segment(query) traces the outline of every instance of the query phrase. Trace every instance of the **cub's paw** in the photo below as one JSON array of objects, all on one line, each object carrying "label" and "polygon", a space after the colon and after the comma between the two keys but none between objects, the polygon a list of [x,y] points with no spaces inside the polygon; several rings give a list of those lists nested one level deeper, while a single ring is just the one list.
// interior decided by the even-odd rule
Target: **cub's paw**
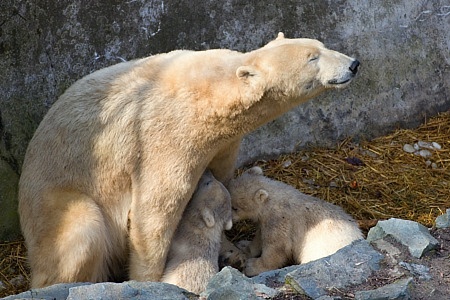
[{"label": "cub's paw", "polygon": [[245,240],[241,240],[236,243],[236,247],[243,251],[245,251],[246,247],[247,249],[251,242],[252,241]]},{"label": "cub's paw", "polygon": [[221,254],[219,257],[219,267],[222,268],[226,266],[230,266],[241,271],[242,271],[246,263],[246,256],[241,250],[237,249],[238,250],[230,250],[226,252]]},{"label": "cub's paw", "polygon": [[243,273],[247,276],[249,276],[249,277],[257,275],[265,271],[265,270],[260,268],[259,266],[259,262],[260,258],[250,258],[249,260],[248,258],[244,267]]}]

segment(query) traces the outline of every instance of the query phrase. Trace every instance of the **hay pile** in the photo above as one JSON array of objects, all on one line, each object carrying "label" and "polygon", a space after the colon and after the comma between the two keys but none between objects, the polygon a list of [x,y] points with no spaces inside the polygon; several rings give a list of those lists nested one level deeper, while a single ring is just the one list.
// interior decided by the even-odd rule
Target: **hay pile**
[{"label": "hay pile", "polygon": [[[371,141],[357,144],[348,139],[339,144],[335,149],[326,149],[318,148],[282,156],[275,160],[257,161],[254,165],[261,166],[267,176],[291,184],[303,192],[341,206],[358,221],[361,227],[366,230],[375,224],[377,220],[393,217],[417,221],[429,227],[433,226],[435,218],[450,207],[450,111],[434,117],[415,130],[399,130],[388,136],[381,137]],[[25,257],[25,248],[22,241],[0,244],[0,281],[7,287],[2,290],[0,285],[0,297],[21,292],[26,289],[29,280]],[[425,157],[403,151],[404,144],[413,145],[419,141],[439,143],[441,150],[430,150],[431,157]],[[243,222],[234,227],[231,233],[234,241],[249,237],[254,229],[251,224]]]},{"label": "hay pile", "polygon": [[[415,130],[399,130],[390,135],[357,144],[348,139],[339,144],[335,149],[315,149],[282,156],[275,160],[261,161],[254,164],[261,166],[267,176],[291,184],[303,192],[341,206],[356,219],[360,221],[361,227],[370,226],[377,220],[393,217],[417,221],[428,227],[433,226],[435,218],[445,212],[450,205],[450,111],[434,117]],[[436,142],[441,149],[427,149],[430,156],[426,157],[406,152],[403,148],[405,144],[430,144]]]},{"label": "hay pile", "polygon": [[26,263],[26,250],[23,241],[19,239],[19,241],[0,243],[0,297],[4,297],[13,294],[19,293],[28,289],[29,283],[29,270]]}]

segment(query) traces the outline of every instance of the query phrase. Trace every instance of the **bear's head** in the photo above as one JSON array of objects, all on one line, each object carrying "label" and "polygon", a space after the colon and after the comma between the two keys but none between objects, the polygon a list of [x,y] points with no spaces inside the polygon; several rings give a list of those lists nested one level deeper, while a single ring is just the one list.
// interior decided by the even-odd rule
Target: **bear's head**
[{"label": "bear's head", "polygon": [[317,95],[327,89],[342,88],[348,85],[358,72],[359,61],[341,53],[328,49],[319,41],[305,38],[291,39],[285,38],[283,33],[279,33],[277,38],[261,48],[248,53],[246,63],[237,69],[236,75],[245,85],[246,90],[243,94],[250,97],[242,97],[243,106],[247,108],[260,100],[263,96],[272,94],[277,98],[284,96],[296,105],[305,101]]},{"label": "bear's head", "polygon": [[247,220],[248,219],[257,222],[264,209],[267,209],[264,204],[269,200],[269,193],[264,187],[266,181],[271,180],[263,176],[263,170],[259,167],[253,167],[245,172],[237,178],[231,180],[228,186],[231,198],[233,221]]},{"label": "bear's head", "polygon": [[211,228],[219,224],[226,230],[231,229],[232,225],[231,202],[229,193],[222,183],[217,180],[209,170],[206,170],[202,176],[192,197],[199,210],[206,227]]}]

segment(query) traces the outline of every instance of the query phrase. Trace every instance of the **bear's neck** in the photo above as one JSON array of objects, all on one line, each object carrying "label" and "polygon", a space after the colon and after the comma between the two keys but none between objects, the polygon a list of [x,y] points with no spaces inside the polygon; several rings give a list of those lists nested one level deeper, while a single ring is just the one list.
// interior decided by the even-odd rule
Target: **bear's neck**
[{"label": "bear's neck", "polygon": [[208,113],[203,111],[203,116],[198,118],[204,118],[204,126],[217,129],[214,133],[217,140],[222,140],[233,139],[237,137],[241,137],[255,130],[261,126],[275,119],[296,106],[300,103],[309,100],[297,101],[283,95],[278,95],[273,91],[267,91],[257,103],[246,109],[241,104],[233,105],[226,107],[218,107]]}]

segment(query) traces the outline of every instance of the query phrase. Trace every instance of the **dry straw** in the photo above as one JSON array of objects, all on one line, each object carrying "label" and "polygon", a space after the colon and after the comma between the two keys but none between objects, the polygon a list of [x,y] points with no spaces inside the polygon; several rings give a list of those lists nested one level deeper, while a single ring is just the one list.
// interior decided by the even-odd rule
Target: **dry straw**
[{"label": "dry straw", "polygon": [[[433,226],[435,218],[450,207],[450,176],[449,172],[450,160],[450,111],[434,117],[415,130],[399,130],[390,135],[357,144],[348,139],[339,144],[335,149],[327,149],[317,148],[279,157],[277,160],[259,161],[254,164],[263,168],[266,175],[294,186],[303,192],[341,206],[357,220],[362,228],[366,230],[375,224],[377,220],[394,217],[417,221],[429,227]],[[27,288],[29,277],[26,265],[24,244],[20,242],[0,244],[0,280],[6,287],[2,290],[0,285],[0,297],[20,292]],[[426,158],[403,150],[405,144],[413,145],[419,141],[431,143],[435,142],[441,146],[441,150],[429,149],[431,156]],[[255,229],[251,224],[243,222],[234,227],[230,234],[234,241],[249,238]],[[23,285],[15,285],[22,279]]]},{"label": "dry straw", "polygon": [[[362,224],[374,224],[369,220],[378,220],[394,217],[417,221],[429,227],[434,225],[435,218],[450,207],[450,111],[434,117],[415,130],[397,130],[393,134],[358,144],[352,142],[348,139],[339,144],[335,149],[315,149],[282,156],[275,160],[257,162],[264,170],[266,175],[294,186],[303,192],[341,206]],[[403,148],[405,144],[430,144],[434,142],[437,149],[419,148],[428,151],[428,157],[406,152]]]}]

